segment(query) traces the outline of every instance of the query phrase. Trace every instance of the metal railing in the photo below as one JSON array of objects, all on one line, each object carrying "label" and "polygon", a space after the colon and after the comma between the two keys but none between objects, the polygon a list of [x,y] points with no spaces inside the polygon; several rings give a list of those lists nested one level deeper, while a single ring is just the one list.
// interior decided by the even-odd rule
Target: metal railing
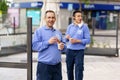
[{"label": "metal railing", "polygon": [[32,18],[28,18],[27,21],[27,62],[25,63],[11,62],[0,62],[0,67],[14,68],[23,69],[27,69],[27,80],[32,80]]}]

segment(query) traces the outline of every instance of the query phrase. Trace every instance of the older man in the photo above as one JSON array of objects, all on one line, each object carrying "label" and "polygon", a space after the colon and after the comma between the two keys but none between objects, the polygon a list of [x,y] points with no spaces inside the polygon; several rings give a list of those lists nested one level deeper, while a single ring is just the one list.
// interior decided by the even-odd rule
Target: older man
[{"label": "older man", "polygon": [[62,80],[61,65],[61,52],[64,48],[64,45],[61,32],[55,29],[54,28],[53,26],[56,20],[55,12],[51,10],[47,10],[45,14],[45,17],[46,25],[43,26],[37,29],[34,34],[33,41],[32,40],[33,45],[32,46],[33,50],[38,51],[39,55],[38,53],[38,58],[37,73],[37,80]]}]

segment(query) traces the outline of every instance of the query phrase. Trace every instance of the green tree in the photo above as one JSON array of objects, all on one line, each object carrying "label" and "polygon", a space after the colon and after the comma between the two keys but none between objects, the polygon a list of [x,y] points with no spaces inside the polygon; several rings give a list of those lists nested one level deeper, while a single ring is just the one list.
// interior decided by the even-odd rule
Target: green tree
[{"label": "green tree", "polygon": [[0,9],[2,12],[2,14],[6,14],[8,9],[8,6],[6,0],[1,0],[0,3]]},{"label": "green tree", "polygon": [[5,0],[1,0],[0,3],[0,11],[2,11],[2,22],[4,22],[6,20],[8,7],[10,6],[7,5],[7,1]]},{"label": "green tree", "polygon": [[80,12],[82,9],[82,2],[86,3],[84,4],[89,4],[90,2],[90,0],[78,0],[80,4]]}]

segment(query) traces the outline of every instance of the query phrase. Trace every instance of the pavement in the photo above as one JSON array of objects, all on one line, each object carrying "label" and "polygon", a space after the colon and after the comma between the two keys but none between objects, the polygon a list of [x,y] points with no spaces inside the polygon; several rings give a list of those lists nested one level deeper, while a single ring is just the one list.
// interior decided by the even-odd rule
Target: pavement
[{"label": "pavement", "polygon": [[[93,41],[94,45],[92,45],[92,49],[86,49],[85,54],[89,54],[93,55],[91,54],[96,55],[94,54],[101,55],[106,55],[104,54],[114,56],[116,53],[116,39],[115,34],[116,36],[116,31],[114,30],[96,30],[95,33],[95,35],[104,35],[102,36],[93,36]],[[24,45],[24,41],[26,41],[26,34],[22,34],[24,35],[16,35],[4,36],[6,35],[2,36],[1,34],[0,39],[0,56],[4,56],[18,53],[23,52],[27,51],[26,50],[26,42]],[[117,45],[120,50],[120,31],[119,29],[118,36],[118,45]],[[87,45],[87,47],[90,47],[90,45]],[[14,46],[13,44],[14,42]],[[9,43],[9,47],[8,45]],[[110,37],[111,36],[113,37]],[[20,44],[21,43],[23,44]],[[104,48],[106,49],[103,49]]]},{"label": "pavement", "polygon": [[[120,57],[110,56],[106,56],[102,55],[104,56],[94,55],[85,55],[84,74],[84,80],[120,80]],[[27,80],[27,69],[10,68],[8,68],[0,67],[0,80]],[[9,55],[5,56],[1,56],[0,58],[0,62],[10,62],[25,63],[27,60],[27,54],[22,52],[23,53]],[[67,80],[67,75],[65,59],[66,59],[66,55],[64,54],[62,54],[62,70],[63,80]],[[96,38],[96,41],[99,41],[95,43],[100,43],[100,41],[104,41],[109,43],[110,47],[113,47],[114,49],[115,43],[114,38]],[[33,70],[32,68],[33,72],[33,80],[36,80],[36,73],[37,57],[37,53],[33,53]],[[119,56],[120,54],[120,31],[119,34],[119,38],[118,42],[119,41],[118,45],[119,49]],[[111,32],[109,33],[108,31],[106,32],[101,32],[100,34],[110,34]],[[5,51],[4,49],[3,53]],[[114,33],[113,31],[112,33]]]},{"label": "pavement", "polygon": [[[114,57],[102,56],[86,55],[85,56],[85,62],[84,66],[85,70],[84,71],[84,80],[120,80],[120,57]],[[26,69],[10,68],[6,68],[0,67],[0,80],[27,80],[27,71]],[[21,63],[25,62],[27,58],[27,54],[25,53],[19,53],[21,54],[17,54],[6,56],[0,57],[0,62],[16,62]],[[62,70],[63,80],[67,80],[66,65],[65,61],[66,57],[66,55],[64,54],[62,54]],[[36,80],[36,74],[35,76],[36,72],[37,58],[37,53],[33,53],[33,80]]]}]

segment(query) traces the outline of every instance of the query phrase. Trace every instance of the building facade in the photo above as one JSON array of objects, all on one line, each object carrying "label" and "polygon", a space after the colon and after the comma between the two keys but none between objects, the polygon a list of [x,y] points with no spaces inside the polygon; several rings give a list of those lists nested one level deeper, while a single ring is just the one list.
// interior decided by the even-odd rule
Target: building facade
[{"label": "building facade", "polygon": [[[118,19],[120,12],[120,5],[118,4],[119,0],[114,0],[116,1],[110,0],[93,0],[89,1],[89,4],[82,2],[81,1],[81,5],[79,1],[80,0],[60,0],[60,17],[61,27],[59,28],[60,30],[65,31],[68,25],[71,21],[72,12],[81,8],[83,12],[84,15],[83,16],[84,21],[88,24],[89,28],[95,27],[97,29],[101,29],[105,30],[112,29],[116,29],[116,28],[119,24]],[[26,30],[26,27],[27,17],[32,17],[32,21],[33,29],[34,30],[40,26],[41,9],[43,4],[42,0],[24,0],[26,1],[20,0],[13,0],[13,2],[14,2],[9,10],[13,10],[13,9],[18,13],[17,16],[13,16],[15,15],[11,16],[14,17],[18,20],[16,20],[16,24],[19,28],[21,32],[22,31]],[[12,13],[8,12],[10,13],[8,14],[14,14]]]}]

